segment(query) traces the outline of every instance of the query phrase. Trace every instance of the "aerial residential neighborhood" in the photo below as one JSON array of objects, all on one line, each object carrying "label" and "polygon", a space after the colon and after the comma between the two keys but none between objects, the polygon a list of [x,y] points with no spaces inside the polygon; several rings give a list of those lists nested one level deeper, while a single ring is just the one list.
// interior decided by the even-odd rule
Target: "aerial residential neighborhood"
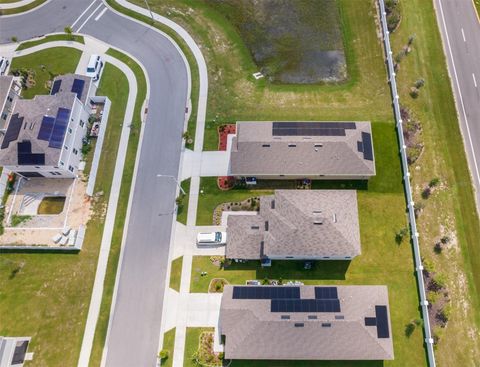
[{"label": "aerial residential neighborhood", "polygon": [[480,231],[479,118],[480,0],[0,0],[0,347],[0,367],[65,366],[133,367],[308,366],[316,367],[477,366],[480,359]]}]

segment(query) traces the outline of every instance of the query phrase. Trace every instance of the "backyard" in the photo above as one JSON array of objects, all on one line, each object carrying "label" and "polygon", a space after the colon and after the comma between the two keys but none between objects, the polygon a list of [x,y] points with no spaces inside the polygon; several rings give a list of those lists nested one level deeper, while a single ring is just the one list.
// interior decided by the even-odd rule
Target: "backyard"
[{"label": "backyard", "polygon": [[[98,92],[109,97],[115,107],[110,112],[108,128],[105,138],[103,153],[100,162],[99,171],[104,173],[96,178],[95,192],[104,192],[95,200],[93,216],[87,225],[85,241],[81,253],[74,255],[68,255],[60,253],[34,253],[2,254],[0,258],[0,314],[9,316],[3,318],[0,327],[0,335],[27,335],[32,337],[30,350],[35,353],[33,364],[37,366],[59,366],[74,365],[77,361],[94,278],[98,252],[103,230],[103,220],[110,188],[119,136],[128,90],[126,78],[120,70],[107,63]],[[59,73],[75,71],[76,63],[70,63],[71,58],[78,60],[80,53],[74,49],[62,48],[60,52],[69,52],[69,57],[58,58],[58,49],[54,48],[23,57],[14,60],[14,65],[18,62],[28,68],[44,63],[44,59],[51,60],[56,59],[59,63],[55,70]],[[67,65],[59,65],[62,60],[67,61]]]}]

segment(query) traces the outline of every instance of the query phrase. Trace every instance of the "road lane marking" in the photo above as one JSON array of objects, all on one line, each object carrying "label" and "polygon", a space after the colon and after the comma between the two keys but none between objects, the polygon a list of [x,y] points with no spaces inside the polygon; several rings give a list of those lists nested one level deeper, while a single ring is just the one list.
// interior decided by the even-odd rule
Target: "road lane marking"
[{"label": "road lane marking", "polygon": [[475,75],[476,74],[472,73],[473,80],[475,87],[476,88],[477,88],[477,84],[476,80]]},{"label": "road lane marking", "polygon": [[449,38],[445,19],[442,4],[442,0],[438,0],[440,7],[440,11],[442,18],[443,27],[445,31],[446,39],[450,57],[452,64],[453,69],[456,83],[459,94],[460,100],[461,105],[466,127],[467,128],[467,132],[469,143],[472,153],[477,181],[480,183],[480,175],[478,165],[472,140],[469,126],[465,108],[458,78],[452,52]]},{"label": "road lane marking", "polygon": [[93,0],[92,2],[80,15],[71,26],[72,29],[76,24],[83,16],[93,5],[96,1],[97,0]]},{"label": "road lane marking", "polygon": [[102,17],[107,10],[107,8],[105,7],[94,20],[97,21]]},{"label": "road lane marking", "polygon": [[463,36],[463,41],[466,42],[466,40],[464,30],[465,29],[461,28],[462,38]]},{"label": "road lane marking", "polygon": [[100,5],[96,7],[93,11],[80,26],[77,30],[76,33],[79,33],[80,31],[91,18],[96,12],[99,8],[103,6],[103,3],[100,4]]}]

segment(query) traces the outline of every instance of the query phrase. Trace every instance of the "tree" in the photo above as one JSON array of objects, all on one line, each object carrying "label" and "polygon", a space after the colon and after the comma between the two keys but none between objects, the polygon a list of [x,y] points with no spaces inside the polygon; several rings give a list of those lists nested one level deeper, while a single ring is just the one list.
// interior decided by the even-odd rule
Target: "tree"
[{"label": "tree", "polygon": [[64,29],[64,31],[67,35],[67,38],[71,40],[73,40],[73,34],[72,34],[73,32],[71,27],[70,26],[66,26]]}]

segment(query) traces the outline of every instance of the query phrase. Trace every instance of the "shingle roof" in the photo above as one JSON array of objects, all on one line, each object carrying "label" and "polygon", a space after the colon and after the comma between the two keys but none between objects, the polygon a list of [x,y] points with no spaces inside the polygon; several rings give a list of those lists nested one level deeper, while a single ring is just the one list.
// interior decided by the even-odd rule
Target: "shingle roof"
[{"label": "shingle roof", "polygon": [[13,80],[13,76],[7,76],[3,75],[1,76],[0,77],[0,111],[3,106],[4,106],[5,102],[6,99],[10,91]]},{"label": "shingle roof", "polygon": [[[227,236],[226,257],[237,259],[260,259],[263,255],[271,258],[292,256],[305,258],[326,257],[353,257],[359,255],[361,251],[357,202],[355,190],[276,190],[274,196],[261,196],[260,201],[260,210],[258,215],[229,215],[227,222]],[[264,226],[267,221],[268,229]],[[274,200],[274,208],[271,207]]]},{"label": "shingle roof", "polygon": [[[225,336],[225,358],[230,359],[308,360],[388,360],[394,358],[388,307],[388,292],[386,286],[337,286],[341,309],[339,313],[327,312],[271,312],[270,299],[233,299],[233,286],[225,286],[220,311],[220,334]],[[376,317],[375,305],[387,307],[389,337],[379,338],[376,326],[365,326],[365,317]],[[301,286],[301,299],[314,299],[314,286]],[[281,315],[288,315],[290,319],[282,319]],[[295,323],[302,323],[303,327],[295,327]],[[330,327],[322,327],[322,323],[329,323]],[[307,317],[313,315],[318,318],[314,319]]]},{"label": "shingle roof", "polygon": [[22,126],[19,132],[18,137],[0,150],[0,163],[3,165],[18,165],[18,149],[17,142],[27,141],[31,141],[31,153],[45,153],[45,165],[57,165],[61,154],[61,149],[49,147],[49,141],[38,139],[38,135],[42,124],[42,120],[45,115],[55,117],[60,108],[72,109],[75,99],[75,93],[67,92],[53,95],[39,95],[30,100],[22,99],[18,99],[15,104],[12,113],[9,124],[16,115],[19,118],[23,118]]},{"label": "shingle roof", "polygon": [[282,175],[313,176],[371,176],[375,175],[375,164],[373,159],[365,159],[363,153],[360,149],[364,143],[362,133],[371,134],[370,122],[354,122],[355,129],[344,129],[345,136],[314,136],[310,135],[294,136],[273,136],[273,122],[237,122],[237,135],[233,138],[230,162],[230,175],[237,176]]}]

